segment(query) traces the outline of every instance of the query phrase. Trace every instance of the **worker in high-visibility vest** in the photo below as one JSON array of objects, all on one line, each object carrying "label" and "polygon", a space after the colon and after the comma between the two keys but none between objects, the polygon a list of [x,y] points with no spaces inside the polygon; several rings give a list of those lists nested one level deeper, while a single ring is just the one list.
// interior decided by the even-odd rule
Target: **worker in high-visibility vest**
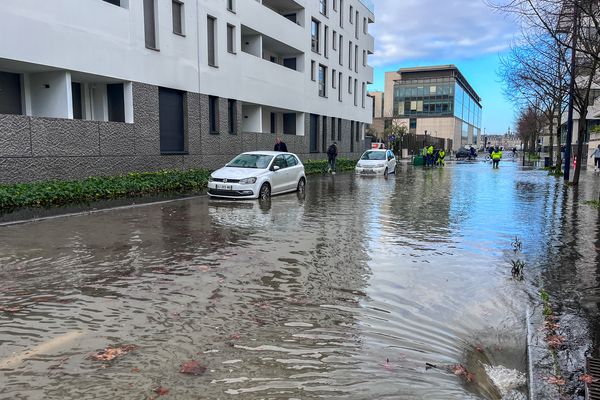
[{"label": "worker in high-visibility vest", "polygon": [[442,150],[439,150],[438,155],[437,164],[440,166],[445,166],[445,156],[446,154],[444,149],[440,149]]},{"label": "worker in high-visibility vest", "polygon": [[492,152],[491,155],[492,160],[493,164],[493,168],[497,168],[499,167],[499,163],[502,158],[502,151],[496,146]]},{"label": "worker in high-visibility vest", "polygon": [[432,166],[433,166],[434,162],[434,158],[433,156],[434,152],[434,148],[433,145],[430,145],[427,149],[427,165]]}]

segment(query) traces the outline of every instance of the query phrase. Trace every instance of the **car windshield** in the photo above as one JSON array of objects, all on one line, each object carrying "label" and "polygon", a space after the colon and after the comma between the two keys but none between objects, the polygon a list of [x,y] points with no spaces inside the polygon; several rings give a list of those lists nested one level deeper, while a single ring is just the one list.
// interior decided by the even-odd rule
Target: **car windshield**
[{"label": "car windshield", "polygon": [[269,165],[274,156],[259,154],[241,154],[236,157],[226,165],[226,167],[239,168],[243,168],[266,169]]},{"label": "car windshield", "polygon": [[385,160],[386,158],[386,152],[382,151],[366,151],[361,158],[361,160]]}]

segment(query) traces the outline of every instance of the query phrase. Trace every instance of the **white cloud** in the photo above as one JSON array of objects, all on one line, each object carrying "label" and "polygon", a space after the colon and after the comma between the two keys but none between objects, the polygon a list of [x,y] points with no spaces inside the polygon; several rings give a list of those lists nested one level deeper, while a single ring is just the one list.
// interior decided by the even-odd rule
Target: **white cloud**
[{"label": "white cloud", "polygon": [[434,59],[457,60],[472,58],[492,53],[498,53],[508,48],[514,34],[518,29],[517,25],[491,9],[480,0],[375,0],[375,23],[370,29],[375,38],[376,48],[375,53],[370,59],[370,64],[374,66],[397,64],[408,61]]}]

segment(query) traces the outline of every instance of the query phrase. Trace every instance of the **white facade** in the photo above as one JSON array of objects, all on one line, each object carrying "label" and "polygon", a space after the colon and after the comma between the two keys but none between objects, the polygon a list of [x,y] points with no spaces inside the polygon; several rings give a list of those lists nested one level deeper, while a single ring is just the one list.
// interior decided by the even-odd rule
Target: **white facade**
[{"label": "white facade", "polygon": [[[265,124],[266,115],[274,110],[310,113],[367,123],[371,123],[372,103],[366,99],[366,85],[372,82],[373,70],[368,64],[368,56],[374,50],[374,39],[368,32],[368,25],[374,21],[374,14],[358,0],[326,0],[326,16],[320,12],[321,0],[182,0],[182,35],[173,32],[173,0],[154,0],[156,49],[147,48],[145,38],[144,0],[121,0],[118,6],[102,0],[1,0],[0,8],[0,71],[22,74],[22,115],[73,119],[73,105],[69,93],[72,81],[82,83],[83,119],[107,120],[106,103],[106,84],[124,82],[126,122],[133,122],[130,82],[139,82],[163,87],[239,100],[244,104],[248,128],[259,131],[269,131]],[[208,60],[208,17],[214,18],[216,34],[216,66],[210,66]],[[319,95],[318,71],[310,71],[320,64],[326,67],[326,97]],[[311,23],[313,19],[320,23],[318,53],[311,50]],[[296,70],[278,64],[285,57],[296,57]],[[233,52],[228,51],[228,24],[234,28]],[[296,23],[283,16],[285,9],[296,14]],[[349,41],[352,45],[352,65],[349,69]],[[298,115],[298,127],[305,121]],[[343,38],[340,49],[340,34]]]}]

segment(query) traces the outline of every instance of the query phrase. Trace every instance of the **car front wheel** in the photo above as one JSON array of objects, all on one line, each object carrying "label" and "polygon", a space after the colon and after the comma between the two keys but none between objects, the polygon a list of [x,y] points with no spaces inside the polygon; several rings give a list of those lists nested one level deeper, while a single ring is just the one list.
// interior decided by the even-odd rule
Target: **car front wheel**
[{"label": "car front wheel", "polygon": [[387,178],[389,173],[388,170],[387,166],[384,172],[384,177],[385,177]]},{"label": "car front wheel", "polygon": [[306,182],[304,178],[301,178],[298,183],[297,187],[297,191],[302,193],[303,192],[305,191]]},{"label": "car front wheel", "polygon": [[264,183],[261,187],[259,193],[259,198],[264,200],[265,199],[269,199],[271,196],[271,189],[269,184],[268,183]]}]

